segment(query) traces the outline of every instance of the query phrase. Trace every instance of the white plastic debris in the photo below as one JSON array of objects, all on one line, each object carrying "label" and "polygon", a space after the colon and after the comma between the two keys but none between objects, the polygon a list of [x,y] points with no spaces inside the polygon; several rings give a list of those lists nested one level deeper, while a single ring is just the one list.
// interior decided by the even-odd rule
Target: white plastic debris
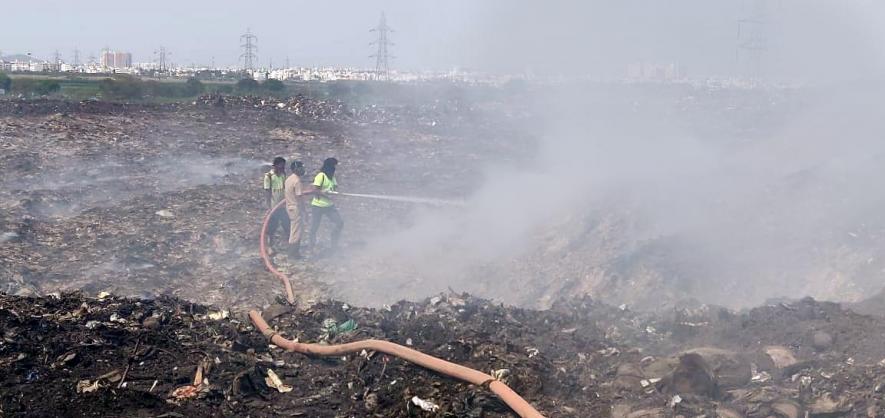
[{"label": "white plastic debris", "polygon": [[88,329],[95,329],[100,323],[99,321],[91,320],[85,324],[85,327]]},{"label": "white plastic debris", "polygon": [[492,370],[490,374],[495,380],[501,380],[507,377],[511,374],[511,370],[504,368],[506,369],[502,369]]},{"label": "white plastic debris", "polygon": [[103,291],[99,293],[97,297],[100,301],[101,300],[105,299],[110,296],[110,293],[105,291]]},{"label": "white plastic debris", "polygon": [[100,388],[99,380],[92,382],[88,380],[83,380],[79,381],[76,388],[78,393],[88,393],[96,391]]},{"label": "white plastic debris", "polygon": [[408,346],[412,346],[413,344],[413,340],[411,338],[407,338],[405,342],[406,345]]},{"label": "white plastic debris", "polygon": [[431,305],[435,305],[439,304],[442,300],[442,298],[438,296],[437,296],[430,298],[430,303]]},{"label": "white plastic debris", "polygon": [[669,407],[673,408],[683,401],[680,395],[676,394],[678,395],[674,395],[668,403]]},{"label": "white plastic debris", "polygon": [[281,393],[286,393],[292,391],[293,389],[291,386],[285,385],[276,373],[272,369],[268,369],[267,373],[267,377],[265,379],[266,386],[276,389]]},{"label": "white plastic debris", "polygon": [[617,348],[613,347],[609,347],[598,351],[598,353],[606,357],[620,354],[620,352]]},{"label": "white plastic debris", "polygon": [[216,312],[212,312],[208,314],[208,318],[214,320],[218,320],[225,319],[229,317],[230,313],[228,310],[223,310]]},{"label": "white plastic debris", "polygon": [[537,348],[531,347],[527,347],[526,350],[526,352],[528,356],[528,358],[532,358],[540,354],[540,352]]},{"label": "white plastic debris", "polygon": [[174,215],[171,211],[167,209],[163,209],[156,212],[155,213],[156,215],[161,217],[164,218],[172,218],[175,216]]},{"label": "white plastic debris", "polygon": [[415,396],[411,399],[411,403],[418,407],[427,412],[435,412],[439,409],[438,405],[430,401],[424,400],[418,397],[419,396]]},{"label": "white plastic debris", "polygon": [[753,373],[751,380],[753,382],[759,383],[763,383],[767,382],[771,380],[771,376],[768,372],[762,371],[761,372]]}]

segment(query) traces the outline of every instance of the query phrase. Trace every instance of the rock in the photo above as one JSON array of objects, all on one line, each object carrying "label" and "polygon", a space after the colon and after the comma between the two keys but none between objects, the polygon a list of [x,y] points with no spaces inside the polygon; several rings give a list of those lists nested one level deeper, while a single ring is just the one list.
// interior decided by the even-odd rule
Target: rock
[{"label": "rock", "polygon": [[819,351],[824,351],[828,350],[832,347],[834,342],[833,337],[829,334],[822,331],[818,331],[813,334],[812,339],[812,344],[815,349]]},{"label": "rock", "polygon": [[777,369],[784,369],[797,363],[797,360],[790,349],[782,346],[769,346],[764,349],[764,351],[771,359]]},{"label": "rock", "polygon": [[370,412],[376,410],[379,406],[377,394],[373,393],[369,393],[364,400],[364,406],[366,410]]},{"label": "rock", "polygon": [[799,404],[793,401],[784,399],[785,400],[779,400],[771,404],[771,409],[787,418],[799,418],[803,416],[802,408]]},{"label": "rock", "polygon": [[641,370],[635,364],[622,364],[618,366],[617,372],[617,376],[612,384],[617,388],[631,390],[637,390],[642,388],[641,382],[644,377]]},{"label": "rock", "polygon": [[726,389],[736,388],[744,386],[749,383],[752,377],[751,362],[744,356],[732,351],[709,347],[702,347],[686,351],[685,353],[694,353],[700,355],[709,366],[713,372],[719,388]]},{"label": "rock", "polygon": [[146,318],[145,318],[142,323],[143,327],[149,329],[156,329],[160,326],[160,321],[159,317],[154,316],[150,316]]},{"label": "rock", "polygon": [[846,406],[844,400],[840,399],[839,400],[833,399],[830,393],[825,393],[814,400],[809,409],[810,416],[820,418],[834,416],[841,416],[850,410],[850,406]]},{"label": "rock", "polygon": [[716,418],[743,418],[744,415],[732,409],[722,406],[718,406],[716,409]]},{"label": "rock", "polygon": [[718,387],[716,379],[711,368],[701,355],[696,353],[687,353],[679,356],[679,363],[673,373],[665,377],[658,385],[658,389],[664,393],[673,394],[692,394],[714,398],[718,393]]},{"label": "rock", "polygon": [[630,405],[623,403],[612,405],[611,410],[611,418],[627,418],[630,413],[632,409]]},{"label": "rock", "polygon": [[629,413],[625,418],[662,418],[670,416],[665,409],[661,408],[651,408],[647,409],[642,409]]},{"label": "rock", "polygon": [[[642,365],[642,375],[649,379],[656,378],[663,378],[672,374],[681,365],[680,356],[687,354],[693,354],[701,357],[712,373],[717,387],[725,390],[742,387],[749,383],[752,376],[751,362],[748,356],[731,351],[710,347],[701,347],[685,351],[677,357],[673,357],[654,359]],[[770,364],[768,357],[764,356]]]}]

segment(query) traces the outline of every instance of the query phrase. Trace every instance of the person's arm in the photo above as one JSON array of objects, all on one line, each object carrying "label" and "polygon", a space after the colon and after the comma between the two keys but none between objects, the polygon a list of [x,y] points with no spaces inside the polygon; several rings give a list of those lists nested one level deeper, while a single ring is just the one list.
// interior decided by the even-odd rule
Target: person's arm
[{"label": "person's arm", "polygon": [[271,179],[268,174],[264,174],[263,187],[265,191],[265,205],[269,210],[272,206],[272,200]]},{"label": "person's arm", "polygon": [[307,184],[309,185],[304,185],[301,192],[301,195],[318,195],[322,194],[322,191],[318,188],[312,184]]},{"label": "person's arm", "polygon": [[317,195],[326,195],[322,188],[323,184],[325,180],[325,174],[321,172],[315,176],[313,183],[311,184],[312,194]]}]

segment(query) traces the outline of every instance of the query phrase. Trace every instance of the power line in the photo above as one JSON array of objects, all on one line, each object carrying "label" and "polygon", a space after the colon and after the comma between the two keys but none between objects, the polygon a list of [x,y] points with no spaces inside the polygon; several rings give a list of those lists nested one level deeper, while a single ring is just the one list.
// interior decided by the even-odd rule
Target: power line
[{"label": "power line", "polygon": [[389,52],[389,46],[395,45],[389,39],[388,34],[394,30],[387,25],[385,14],[382,12],[378,26],[370,30],[370,32],[376,32],[377,36],[376,40],[370,44],[377,46],[377,51],[375,55],[369,56],[376,59],[375,75],[377,79],[389,80],[389,59],[395,58]]},{"label": "power line", "polygon": [[242,47],[244,52],[239,56],[243,61],[245,71],[251,72],[254,68],[253,62],[257,62],[258,56],[257,54],[258,48],[256,43],[258,39],[255,35],[251,33],[251,30],[247,28],[247,32],[240,37]]}]

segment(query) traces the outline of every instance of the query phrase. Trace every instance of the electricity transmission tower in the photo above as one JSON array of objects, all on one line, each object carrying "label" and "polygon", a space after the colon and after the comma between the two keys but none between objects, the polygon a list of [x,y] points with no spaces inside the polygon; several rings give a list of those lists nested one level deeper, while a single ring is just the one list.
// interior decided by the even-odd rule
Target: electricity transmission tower
[{"label": "electricity transmission tower", "polygon": [[736,59],[742,73],[752,78],[758,78],[761,74],[764,55],[768,51],[769,43],[767,34],[768,30],[768,20],[765,0],[752,0],[747,15],[738,20],[738,25]]},{"label": "electricity transmission tower", "polygon": [[53,56],[53,62],[51,70],[54,72],[60,72],[61,70],[61,62],[62,62],[60,54],[58,50],[55,50]]},{"label": "electricity transmission tower", "polygon": [[376,66],[375,68],[376,78],[382,80],[389,80],[389,59],[395,58],[389,52],[389,46],[395,45],[389,41],[388,34],[394,31],[386,24],[386,15],[382,12],[378,26],[370,30],[370,32],[377,32],[377,39],[369,45],[377,45],[377,51],[375,55],[369,56],[376,59]]},{"label": "electricity transmission tower", "polygon": [[160,46],[159,49],[154,52],[157,57],[157,60],[159,72],[164,73],[168,70],[167,62],[168,58],[171,54],[164,46]]},{"label": "electricity transmission tower", "polygon": [[258,56],[257,54],[258,48],[256,43],[258,38],[247,28],[247,32],[243,35],[241,35],[240,39],[242,43],[241,46],[244,52],[239,56],[243,60],[244,70],[251,73],[254,68],[253,62],[257,62]]},{"label": "electricity transmission tower", "polygon": [[78,49],[74,49],[73,54],[73,65],[75,68],[80,66],[80,53]]}]

